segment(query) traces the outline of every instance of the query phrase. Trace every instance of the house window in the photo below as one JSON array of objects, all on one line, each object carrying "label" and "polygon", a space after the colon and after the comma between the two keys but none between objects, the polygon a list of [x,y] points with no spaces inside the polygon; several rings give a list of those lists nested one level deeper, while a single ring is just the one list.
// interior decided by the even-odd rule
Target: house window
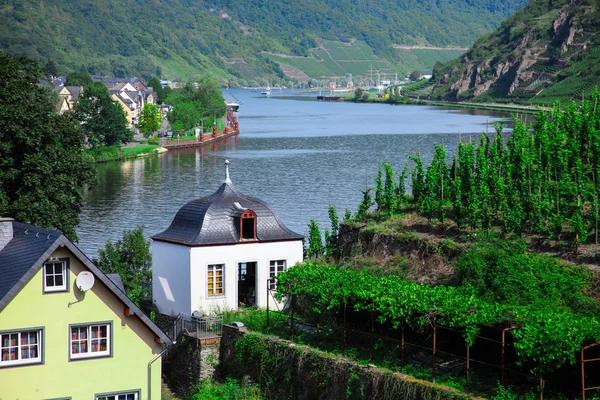
[{"label": "house window", "polygon": [[269,289],[272,290],[277,290],[277,286],[276,279],[277,275],[282,272],[285,271],[286,265],[286,260],[272,260],[271,262],[270,260],[269,285]]},{"label": "house window", "polygon": [[68,273],[67,260],[63,259],[49,259],[44,265],[44,292],[49,292],[68,291]]},{"label": "house window", "polygon": [[208,265],[207,270],[207,282],[208,296],[213,296],[224,295],[223,278],[224,264],[218,264],[216,265]]},{"label": "house window", "polygon": [[110,355],[111,339],[111,323],[103,324],[70,326],[70,355],[71,359],[108,356]]},{"label": "house window", "polygon": [[256,240],[256,214],[251,210],[247,210],[240,216],[240,238],[248,240]]},{"label": "house window", "polygon": [[0,334],[0,367],[22,364],[42,363],[42,330],[29,330],[23,331],[7,332]]},{"label": "house window", "polygon": [[139,392],[137,391],[131,391],[133,392],[129,392],[115,393],[98,395],[94,398],[97,400],[139,400]]}]

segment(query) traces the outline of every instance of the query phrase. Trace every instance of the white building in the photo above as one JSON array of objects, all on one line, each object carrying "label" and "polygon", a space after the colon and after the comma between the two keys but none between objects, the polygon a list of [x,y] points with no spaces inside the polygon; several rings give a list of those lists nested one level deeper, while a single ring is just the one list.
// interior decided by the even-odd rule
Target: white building
[{"label": "white building", "polygon": [[302,236],[286,228],[276,213],[263,201],[240,193],[229,180],[228,161],[226,161],[226,180],[213,195],[186,203],[179,211],[168,229],[152,237],[153,300],[161,313],[168,315],[182,313],[190,315],[196,311],[205,314],[226,310],[236,310],[240,304],[267,307],[267,300],[272,308],[276,304],[269,291],[276,291],[276,275],[303,260],[303,249]]}]

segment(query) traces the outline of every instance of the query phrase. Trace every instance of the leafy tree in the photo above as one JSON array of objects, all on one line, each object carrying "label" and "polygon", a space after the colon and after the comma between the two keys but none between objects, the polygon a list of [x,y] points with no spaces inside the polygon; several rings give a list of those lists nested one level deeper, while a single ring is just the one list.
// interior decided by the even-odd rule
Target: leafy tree
[{"label": "leafy tree", "polygon": [[418,80],[422,79],[423,75],[420,71],[412,71],[409,76],[410,80],[414,81],[418,81]]},{"label": "leafy tree", "polygon": [[311,219],[309,223],[309,233],[308,237],[309,245],[306,251],[306,257],[309,258],[315,257],[316,258],[323,256],[323,245],[322,238],[319,226],[317,220]]},{"label": "leafy tree", "polygon": [[148,81],[147,86],[152,88],[157,94],[158,100],[158,102],[163,102],[163,101],[165,97],[165,93],[160,81],[157,77],[153,77],[149,80]]},{"label": "leafy tree", "polygon": [[56,62],[54,60],[50,59],[51,60],[48,60],[44,67],[44,71],[47,76],[50,77],[54,77],[58,75]]},{"label": "leafy tree", "polygon": [[91,76],[85,72],[72,72],[66,75],[66,86],[85,86],[89,85],[93,83]]},{"label": "leafy tree", "polygon": [[81,121],[82,127],[87,138],[89,144],[93,147],[103,144],[109,146],[130,142],[133,138],[133,133],[128,127],[127,119],[121,106],[112,100],[106,87],[100,81],[86,86],[85,86],[74,109],[76,118]]},{"label": "leafy tree", "polygon": [[79,215],[82,205],[82,192],[85,186],[94,184],[95,176],[91,159],[83,152],[84,137],[78,122],[68,113],[61,115],[55,115],[55,104],[52,100],[52,88],[38,85],[42,72],[38,64],[26,58],[7,56],[0,52],[0,125],[0,215],[7,216],[44,227],[60,229],[70,240],[77,240],[75,228],[79,222]]},{"label": "leafy tree", "polygon": [[368,91],[366,91],[359,87],[355,89],[354,100],[356,102],[366,102],[368,99],[369,95]]},{"label": "leafy tree", "polygon": [[330,219],[331,225],[331,234],[326,230],[326,239],[325,243],[326,249],[326,254],[328,257],[332,257],[336,258],[339,257],[338,250],[339,219],[337,214],[336,205],[330,205],[328,209],[328,214]]},{"label": "leafy tree", "polygon": [[363,199],[362,200],[359,204],[357,212],[357,218],[362,218],[370,209],[374,204],[371,195],[372,188],[367,188],[366,190],[362,191],[363,195]]},{"label": "leafy tree", "polygon": [[161,120],[160,113],[157,106],[154,104],[145,104],[141,115],[140,116],[139,122],[136,126],[143,132],[145,137],[147,138],[151,137],[153,133],[159,129],[161,124]]},{"label": "leafy tree", "polygon": [[144,238],[142,227],[138,227],[130,231],[123,231],[123,238],[115,243],[107,242],[104,249],[100,249],[98,253],[99,257],[97,261],[98,266],[105,274],[114,273],[118,273],[122,280],[127,295],[138,307],[142,301],[151,299],[151,277],[152,279],[151,266],[152,258],[150,250],[150,245],[151,241]]},{"label": "leafy tree", "polygon": [[[198,80],[198,87],[196,88],[191,84],[187,84],[183,89],[171,91],[165,101],[169,104],[173,106],[173,111],[169,113],[168,117],[173,127],[177,124],[181,124],[183,129],[190,129],[199,125],[200,121],[205,117],[211,118],[215,116],[218,118],[223,116],[227,108],[220,89],[212,79],[208,77],[204,77]],[[205,125],[211,124],[207,121]]]}]

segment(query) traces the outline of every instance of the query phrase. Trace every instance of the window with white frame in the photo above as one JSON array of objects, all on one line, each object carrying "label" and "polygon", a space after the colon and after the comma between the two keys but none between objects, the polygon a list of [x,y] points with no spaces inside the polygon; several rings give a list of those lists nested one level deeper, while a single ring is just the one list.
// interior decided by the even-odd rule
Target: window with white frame
[{"label": "window with white frame", "polygon": [[224,264],[217,264],[213,265],[208,265],[207,270],[207,292],[208,296],[220,296],[224,295],[223,276],[224,268]]},{"label": "window with white frame", "polygon": [[135,391],[131,392],[127,392],[110,394],[97,395],[95,398],[97,400],[138,400],[139,398],[139,392]]},{"label": "window with white frame", "polygon": [[282,272],[285,271],[286,267],[286,260],[272,260],[270,261],[269,284],[269,289],[272,290],[277,290],[277,286],[276,279],[277,275]]},{"label": "window with white frame", "polygon": [[42,362],[42,330],[28,330],[24,331],[5,332],[0,334],[0,367],[12,365],[38,363]]},{"label": "window with white frame", "polygon": [[71,359],[107,356],[110,355],[111,339],[111,324],[107,323],[103,324],[97,324],[70,326],[70,355]]},{"label": "window with white frame", "polygon": [[68,291],[67,280],[67,264],[66,260],[50,259],[44,265],[44,292],[64,291]]}]

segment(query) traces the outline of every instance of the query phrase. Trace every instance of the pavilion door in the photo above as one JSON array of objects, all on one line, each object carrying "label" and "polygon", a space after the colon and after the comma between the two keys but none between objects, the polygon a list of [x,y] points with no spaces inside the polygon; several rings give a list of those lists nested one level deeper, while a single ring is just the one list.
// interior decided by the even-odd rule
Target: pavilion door
[{"label": "pavilion door", "polygon": [[257,262],[240,262],[238,265],[238,303],[247,306],[252,306],[256,304],[256,272]]}]

